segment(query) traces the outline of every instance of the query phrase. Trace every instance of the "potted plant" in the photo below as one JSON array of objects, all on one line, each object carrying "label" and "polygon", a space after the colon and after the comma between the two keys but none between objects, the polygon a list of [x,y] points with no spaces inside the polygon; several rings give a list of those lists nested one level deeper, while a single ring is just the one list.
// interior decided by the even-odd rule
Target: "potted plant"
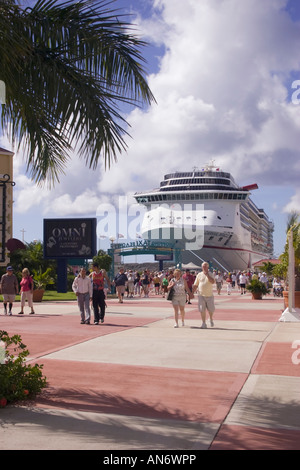
[{"label": "potted plant", "polygon": [[248,285],[247,284],[246,289],[252,293],[252,298],[256,300],[261,300],[263,296],[270,292],[270,290],[266,285],[265,283],[260,281],[257,279],[252,279]]},{"label": "potted plant", "polygon": [[36,287],[33,292],[33,301],[36,302],[41,302],[47,285],[54,284],[54,280],[52,276],[51,275],[51,269],[50,267],[44,272],[43,273],[41,268],[38,269],[40,270],[33,270],[34,276],[34,283]]}]

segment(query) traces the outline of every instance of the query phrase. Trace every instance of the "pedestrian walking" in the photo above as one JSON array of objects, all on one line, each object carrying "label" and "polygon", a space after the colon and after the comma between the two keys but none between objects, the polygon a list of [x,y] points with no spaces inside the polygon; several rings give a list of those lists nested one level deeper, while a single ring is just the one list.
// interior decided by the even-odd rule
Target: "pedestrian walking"
[{"label": "pedestrian walking", "polygon": [[127,281],[128,297],[133,298],[134,292],[134,275],[132,271],[133,270],[129,270],[129,272],[127,274]]},{"label": "pedestrian walking", "polygon": [[169,283],[168,278],[165,274],[162,280],[162,297],[164,298],[168,291],[168,285]]},{"label": "pedestrian walking", "polygon": [[114,280],[114,284],[115,284],[118,297],[119,301],[119,303],[123,303],[123,301],[125,290],[125,286],[128,280],[127,276],[124,271],[124,269],[122,266],[119,270],[119,273],[115,276]]},{"label": "pedestrian walking", "polygon": [[30,314],[34,314],[33,301],[33,291],[34,283],[29,271],[27,267],[22,270],[22,279],[20,283],[21,293],[21,311],[17,314],[24,314],[24,307],[27,299],[28,305],[31,309]]},{"label": "pedestrian walking", "polygon": [[174,311],[175,322],[174,327],[178,329],[178,318],[179,310],[181,315],[182,325],[183,326],[185,325],[184,320],[185,322],[185,313],[186,295],[188,292],[189,298],[193,298],[193,295],[190,289],[186,280],[182,278],[182,273],[180,269],[175,269],[174,276],[169,283],[168,290],[174,289],[174,293],[172,299],[172,304]]},{"label": "pedestrian walking", "polygon": [[149,292],[150,278],[147,270],[145,270],[141,278],[142,288],[142,289],[144,293],[144,297],[147,298],[149,297]]},{"label": "pedestrian walking", "polygon": [[241,295],[246,294],[246,289],[247,279],[246,272],[242,272],[239,278],[241,293]]},{"label": "pedestrian walking", "polygon": [[219,295],[221,294],[221,291],[223,283],[223,276],[221,272],[219,271],[218,271],[216,276],[215,277],[216,284],[218,296]]},{"label": "pedestrian walking", "polygon": [[105,306],[106,308],[104,289],[104,284],[105,278],[110,287],[110,281],[106,273],[101,271],[97,263],[93,263],[92,267],[94,271],[90,275],[92,282],[92,286],[93,292],[92,299],[94,314],[94,324],[98,325],[100,320],[101,324],[104,322],[105,314]]},{"label": "pedestrian walking", "polygon": [[[189,269],[186,269],[186,273],[183,275],[183,279],[185,279],[189,288],[190,292],[192,292],[193,282],[194,284],[195,277],[191,274]],[[191,304],[191,299],[188,293],[187,292],[187,297],[186,302],[189,304]]]},{"label": "pedestrian walking", "polygon": [[81,318],[81,324],[90,324],[90,302],[92,299],[93,293],[92,288],[92,284],[91,280],[87,275],[85,268],[81,268],[80,273],[75,278],[72,285],[72,289],[75,293],[77,297],[77,300]]},{"label": "pedestrian walking", "polygon": [[138,272],[135,273],[134,282],[134,294],[137,295],[141,296],[140,287],[140,273]]},{"label": "pedestrian walking", "polygon": [[232,274],[228,273],[228,277],[226,278],[227,288],[227,294],[230,295],[232,290],[232,280],[231,275]]},{"label": "pedestrian walking", "polygon": [[202,322],[201,328],[207,328],[206,319],[206,312],[207,310],[210,318],[210,325],[214,327],[213,316],[215,309],[213,291],[213,285],[215,281],[213,274],[209,272],[209,264],[206,262],[202,262],[202,272],[198,273],[195,281],[193,287],[193,293],[198,290],[198,308],[201,314]]},{"label": "pedestrian walking", "polygon": [[7,315],[7,303],[9,306],[8,314],[12,316],[12,309],[14,300],[15,302],[15,297],[18,293],[19,289],[18,282],[16,275],[14,274],[12,266],[8,266],[6,269],[6,273],[2,275],[1,280],[0,286],[3,297],[4,315]]}]

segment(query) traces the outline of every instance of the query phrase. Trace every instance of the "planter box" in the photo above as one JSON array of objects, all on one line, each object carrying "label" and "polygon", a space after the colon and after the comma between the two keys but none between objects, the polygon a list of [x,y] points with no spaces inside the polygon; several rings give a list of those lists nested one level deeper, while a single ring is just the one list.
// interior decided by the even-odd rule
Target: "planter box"
[{"label": "planter box", "polygon": [[33,302],[42,302],[43,297],[45,290],[43,289],[37,289],[33,291]]},{"label": "planter box", "polygon": [[[300,308],[300,291],[295,291],[295,308]],[[283,295],[285,308],[288,308],[288,291],[283,291]]]},{"label": "planter box", "polygon": [[252,299],[257,300],[262,300],[262,294],[259,292],[257,292],[253,293],[252,291]]}]

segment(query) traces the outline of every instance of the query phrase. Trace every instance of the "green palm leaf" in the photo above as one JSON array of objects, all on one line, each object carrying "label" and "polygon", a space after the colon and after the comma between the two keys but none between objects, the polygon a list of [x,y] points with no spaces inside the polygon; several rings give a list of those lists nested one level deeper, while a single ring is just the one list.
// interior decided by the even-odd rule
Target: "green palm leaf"
[{"label": "green palm leaf", "polygon": [[27,168],[35,182],[47,181],[54,184],[65,169],[71,149],[77,146],[80,154],[91,168],[96,168],[100,158],[104,158],[106,168],[126,147],[124,138],[128,132],[128,125],[120,110],[121,105],[125,103],[134,106],[143,106],[155,101],[145,77],[144,62],[141,51],[146,44],[132,34],[131,25],[123,21],[123,16],[111,8],[112,2],[84,0],[75,2],[68,0],[62,3],[57,0],[39,0],[34,7],[23,9],[13,1],[1,1],[0,6],[0,79],[6,84],[6,104],[2,106],[2,128],[19,147],[24,144],[27,151]]}]

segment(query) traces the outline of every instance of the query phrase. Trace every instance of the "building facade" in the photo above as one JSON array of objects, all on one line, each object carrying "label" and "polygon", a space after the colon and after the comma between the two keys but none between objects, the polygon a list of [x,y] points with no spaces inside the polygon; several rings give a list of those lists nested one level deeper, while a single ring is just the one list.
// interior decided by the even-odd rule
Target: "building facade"
[{"label": "building facade", "polygon": [[13,181],[13,159],[14,153],[5,149],[0,147],[0,219],[0,265],[5,266],[9,261],[7,246],[7,242],[13,237],[13,187],[15,183]]}]

